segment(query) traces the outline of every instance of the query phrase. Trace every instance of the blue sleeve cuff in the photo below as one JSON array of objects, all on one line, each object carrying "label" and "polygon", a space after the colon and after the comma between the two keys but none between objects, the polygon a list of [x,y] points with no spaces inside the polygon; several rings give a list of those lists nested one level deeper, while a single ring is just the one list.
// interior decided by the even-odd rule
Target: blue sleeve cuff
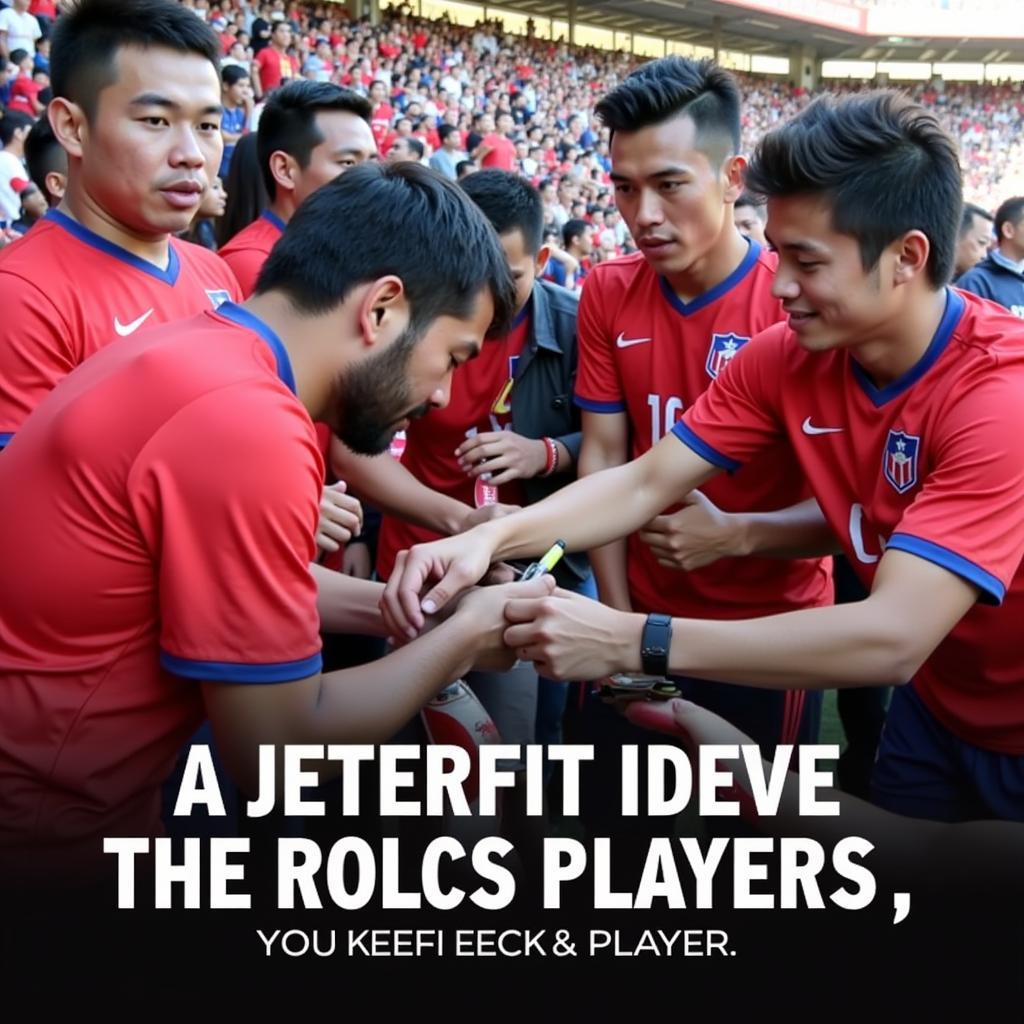
[{"label": "blue sleeve cuff", "polygon": [[929,561],[950,571],[966,580],[981,591],[980,600],[984,603],[999,606],[1005,597],[1005,587],[996,577],[956,552],[927,540],[908,534],[894,533],[886,545],[886,550],[901,550]]},{"label": "blue sleeve cuff", "polygon": [[626,406],[624,402],[602,402],[584,398],[578,395],[574,395],[574,404],[578,407],[587,411],[601,413],[616,413],[626,411]]},{"label": "blue sleeve cuff", "polygon": [[262,664],[230,663],[199,661],[179,657],[160,651],[160,662],[162,667],[173,674],[190,679],[218,682],[237,683],[277,683],[294,681],[319,673],[322,669],[322,656],[320,652],[304,659],[289,662]]},{"label": "blue sleeve cuff", "polygon": [[673,428],[671,433],[708,462],[731,473],[741,468],[741,463],[719,452],[703,440],[686,425],[681,419]]},{"label": "blue sleeve cuff", "polygon": [[6,447],[9,443],[14,437],[14,433],[0,433],[0,450]]}]

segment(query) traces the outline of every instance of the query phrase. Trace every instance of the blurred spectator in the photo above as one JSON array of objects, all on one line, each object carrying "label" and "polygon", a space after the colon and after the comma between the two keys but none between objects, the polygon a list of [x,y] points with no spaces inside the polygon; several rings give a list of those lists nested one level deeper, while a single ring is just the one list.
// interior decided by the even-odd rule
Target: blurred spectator
[{"label": "blurred spectator", "polygon": [[734,205],[734,220],[736,228],[746,237],[750,238],[763,247],[767,246],[768,242],[765,234],[765,228],[767,221],[767,210],[766,205],[763,201],[759,201],[748,192],[744,192]]},{"label": "blurred spectator", "polygon": [[0,10],[0,56],[8,57],[21,48],[34,57],[37,42],[43,34],[38,20],[29,11],[29,0],[12,0],[11,6]]},{"label": "blurred spectator", "polygon": [[993,216],[986,210],[974,204],[966,203],[963,208],[956,255],[954,278],[958,279],[983,259],[994,242],[993,225]]},{"label": "blurred spectator", "polygon": [[269,199],[259,161],[257,146],[258,138],[256,134],[249,134],[242,137],[236,145],[228,177],[225,184],[227,196],[225,212],[217,226],[217,245],[222,246],[257,219],[269,205]]},{"label": "blurred spectator", "polygon": [[994,223],[997,245],[989,254],[957,280],[958,287],[1004,306],[1016,316],[1024,318],[1024,197],[1014,197],[1004,202],[996,212]]},{"label": "blurred spectator", "polygon": [[457,180],[457,169],[460,162],[466,159],[466,154],[461,150],[462,134],[456,126],[449,124],[442,124],[438,130],[439,137],[441,142],[441,148],[431,155],[429,162],[430,167],[452,180]]},{"label": "blurred spectator", "polygon": [[44,117],[36,121],[29,132],[24,145],[24,153],[25,161],[31,180],[38,188],[50,207],[57,207],[66,193],[68,174],[68,162],[66,152],[57,140],[48,119]]},{"label": "blurred spectator", "polygon": [[216,225],[225,214],[227,195],[221,178],[216,176],[205,192],[195,219],[187,231],[180,237],[214,251],[218,249]]},{"label": "blurred spectator", "polygon": [[240,139],[247,131],[253,108],[253,97],[251,80],[247,70],[238,66],[229,65],[222,68],[223,113],[221,123],[221,132],[224,139],[224,152],[220,169],[221,178],[226,179],[235,147]]},{"label": "blurred spectator", "polygon": [[10,111],[0,120],[0,213],[0,225],[5,228],[10,227],[21,218],[21,195],[30,183],[29,175],[24,164],[24,144],[33,123],[32,118],[22,112]]}]

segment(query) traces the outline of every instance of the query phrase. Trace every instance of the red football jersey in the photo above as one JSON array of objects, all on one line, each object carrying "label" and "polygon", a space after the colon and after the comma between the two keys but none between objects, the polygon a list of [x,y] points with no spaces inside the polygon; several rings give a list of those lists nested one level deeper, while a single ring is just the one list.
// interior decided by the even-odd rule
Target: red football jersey
[{"label": "red football jersey", "polygon": [[0,416],[0,447],[7,443],[26,418],[66,374],[111,341],[167,321],[194,315],[242,296],[232,273],[220,257],[200,246],[171,238],[168,269],[162,270],[95,234],[59,211],[52,210],[24,238],[0,251]]},{"label": "red football jersey", "polygon": [[[480,355],[460,366],[454,374],[449,404],[446,408],[432,411],[422,419],[413,421],[407,430],[402,464],[423,484],[473,507],[478,505],[476,479],[468,476],[459,466],[454,451],[468,438],[477,434],[505,429],[510,425],[511,414],[492,412],[495,401],[510,378],[514,378],[520,354],[527,338],[530,320],[528,304],[507,336],[500,339],[485,339]],[[438,539],[439,535],[430,530],[391,516],[383,516],[379,535],[377,565],[378,576],[385,581],[392,571],[397,553],[416,544]],[[503,503],[521,505],[524,500],[520,481],[513,481],[498,488],[497,500]],[[514,402],[514,386],[510,398]]]},{"label": "red football jersey", "polygon": [[[1024,578],[1018,569],[1024,550],[1024,349],[1024,324],[1004,310],[974,296],[948,289],[945,315],[924,357],[902,378],[879,390],[846,349],[813,354],[802,349],[786,324],[778,324],[756,339],[676,427],[676,435],[708,459],[729,469],[786,439],[796,454],[816,497],[860,579],[869,587],[885,548],[905,551],[943,566],[977,586],[982,598],[931,656],[912,682],[931,711],[954,734],[988,750],[1024,754],[1024,650],[1020,637],[1024,614]],[[1004,603],[998,611],[985,603]]]},{"label": "red football jersey", "polygon": [[274,245],[285,230],[286,224],[273,211],[265,210],[262,215],[231,238],[219,251],[219,255],[229,266],[238,282],[244,297],[248,298],[254,291],[259,274]]},{"label": "red football jersey", "polygon": [[[755,334],[782,319],[781,305],[769,294],[777,260],[752,242],[746,258],[726,280],[691,302],[683,303],[663,278],[656,274],[640,253],[597,265],[589,274],[582,292],[578,321],[580,361],[575,400],[584,411],[629,414],[632,458],[638,457],[665,435]],[[742,618],[831,602],[830,560],[728,559],[689,573],[661,567],[648,547],[635,534],[628,541],[628,578],[632,602],[637,611],[656,611],[682,616]],[[791,452],[782,443],[737,474],[712,480],[701,490],[724,511],[768,511],[787,507],[808,497],[807,488]]]},{"label": "red football jersey", "polygon": [[102,857],[102,836],[160,834],[160,784],[169,776],[179,751],[204,715],[199,680],[246,685],[288,682],[314,674],[321,668],[315,585],[310,571],[323,470],[311,419],[297,398],[288,355],[277,336],[248,311],[231,305],[110,345],[67,378],[0,456],[0,501],[6,529],[0,532],[0,553],[6,584],[0,591],[0,687],[0,859],[32,846],[96,860]]}]

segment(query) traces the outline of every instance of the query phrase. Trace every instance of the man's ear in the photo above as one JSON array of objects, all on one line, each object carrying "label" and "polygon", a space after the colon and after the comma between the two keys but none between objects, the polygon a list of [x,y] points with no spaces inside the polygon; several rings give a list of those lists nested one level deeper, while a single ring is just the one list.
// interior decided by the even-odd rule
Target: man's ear
[{"label": "man's ear", "polygon": [[47,114],[56,138],[59,143],[71,157],[81,159],[85,142],[88,137],[88,122],[83,109],[78,105],[62,97],[54,97],[48,105]]},{"label": "man's ear", "polygon": [[723,165],[723,172],[726,182],[724,198],[727,203],[735,203],[744,190],[747,161],[746,157],[741,155],[735,155],[727,158]]},{"label": "man's ear", "polygon": [[366,288],[359,309],[359,326],[364,346],[373,347],[385,342],[387,338],[397,336],[408,322],[408,305],[402,280],[394,275],[388,275],[371,282]]},{"label": "man's ear", "polygon": [[550,257],[551,249],[551,245],[542,245],[536,256],[536,275],[539,279],[541,277]]},{"label": "man's ear", "polygon": [[277,187],[292,193],[296,191],[297,179],[300,169],[294,157],[280,150],[275,150],[270,156],[268,164],[273,178]]},{"label": "man's ear", "polygon": [[48,200],[52,206],[55,199],[58,204],[64,197],[66,192],[67,178],[65,174],[55,171],[51,171],[46,174],[44,181],[46,187]]},{"label": "man's ear", "polygon": [[921,230],[911,230],[893,243],[895,248],[894,283],[898,285],[908,283],[917,275],[926,272],[930,249],[930,243],[926,235]]}]

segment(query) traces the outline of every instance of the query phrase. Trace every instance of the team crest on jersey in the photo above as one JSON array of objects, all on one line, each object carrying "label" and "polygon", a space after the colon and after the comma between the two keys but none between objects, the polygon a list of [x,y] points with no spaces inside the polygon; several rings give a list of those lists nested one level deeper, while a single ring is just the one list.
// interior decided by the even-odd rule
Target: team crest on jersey
[{"label": "team crest on jersey", "polygon": [[733,358],[742,346],[748,342],[751,338],[739,336],[733,333],[713,334],[706,362],[706,370],[711,379],[716,379]]},{"label": "team crest on jersey", "polygon": [[215,310],[222,304],[229,301],[231,297],[229,291],[222,289],[206,289],[206,293],[212,304]]},{"label": "team crest on jersey", "polygon": [[920,445],[920,438],[898,430],[890,430],[886,442],[883,463],[884,476],[897,492],[902,494],[911,489],[918,482],[918,456]]}]

